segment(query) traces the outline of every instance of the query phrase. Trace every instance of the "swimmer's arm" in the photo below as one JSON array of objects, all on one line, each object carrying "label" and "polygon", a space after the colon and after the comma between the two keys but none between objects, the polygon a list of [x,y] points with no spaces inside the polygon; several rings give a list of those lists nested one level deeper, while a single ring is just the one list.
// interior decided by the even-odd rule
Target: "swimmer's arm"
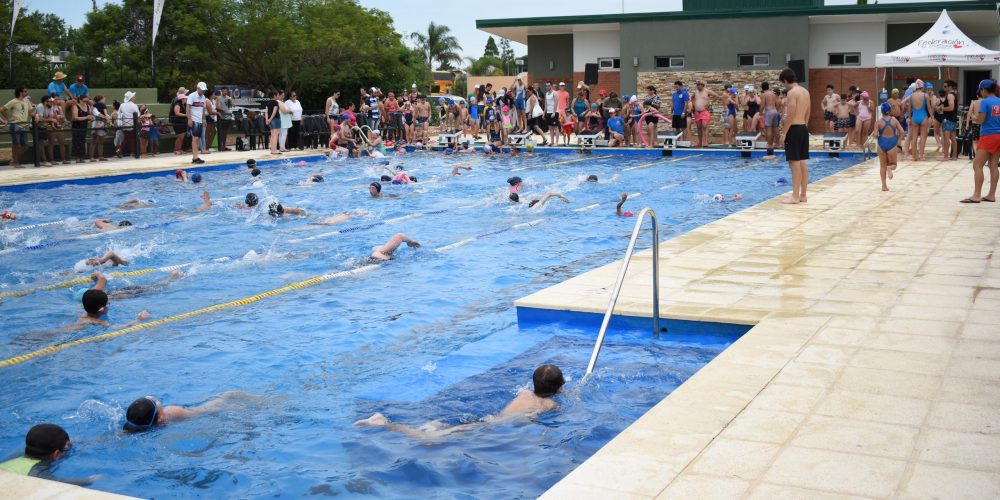
[{"label": "swimmer's arm", "polygon": [[102,273],[98,272],[93,272],[90,279],[96,282],[92,289],[104,291],[106,287],[107,281],[106,277]]},{"label": "swimmer's arm", "polygon": [[215,398],[206,402],[199,406],[188,409],[180,407],[167,407],[170,408],[176,408],[181,411],[185,412],[185,417],[200,414],[216,413],[226,409],[226,405],[232,403],[237,400],[246,400],[254,398],[256,396],[244,391],[228,391],[221,394]]},{"label": "swimmer's arm", "polygon": [[616,208],[616,215],[621,216],[622,216],[622,207],[626,200],[622,199],[617,203]]},{"label": "swimmer's arm", "polygon": [[96,227],[102,230],[114,227],[111,225],[112,221],[111,219],[98,219],[96,220],[95,221],[95,227]]},{"label": "swimmer's arm", "polygon": [[286,214],[299,215],[303,215],[307,212],[303,209],[294,207],[284,207],[284,213]]},{"label": "swimmer's arm", "polygon": [[127,266],[129,263],[118,255],[113,252],[109,252],[101,258],[100,263],[103,264],[111,260],[114,266]]},{"label": "swimmer's arm", "polygon": [[103,321],[98,324],[102,324],[106,326],[110,326],[115,330],[120,329],[127,328],[138,324],[150,318],[151,316],[149,312],[144,310],[137,315],[136,319],[133,320],[124,324],[111,326],[107,321]]}]

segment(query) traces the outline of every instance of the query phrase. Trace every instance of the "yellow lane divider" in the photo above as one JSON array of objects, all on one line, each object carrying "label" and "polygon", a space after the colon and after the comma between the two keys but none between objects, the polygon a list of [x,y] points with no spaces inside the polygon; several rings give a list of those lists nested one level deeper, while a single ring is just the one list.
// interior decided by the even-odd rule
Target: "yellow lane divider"
[{"label": "yellow lane divider", "polygon": [[352,270],[326,274],[297,282],[253,296],[211,306],[181,314],[139,324],[122,329],[65,343],[53,345],[31,352],[0,361],[0,368],[8,367],[41,357],[57,353],[63,350],[91,343],[110,339],[138,331],[154,328],[163,325],[226,309],[248,305],[258,301],[288,292],[302,289],[316,285],[332,279],[359,274],[378,268],[380,264],[369,264]]},{"label": "yellow lane divider", "polygon": [[[91,278],[88,276],[73,280],[24,290],[5,292],[0,293],[0,300],[11,298],[24,296],[41,291],[48,291],[57,289],[70,287],[91,282]],[[106,276],[113,277],[121,277],[138,276],[147,274],[158,271],[162,271],[169,272],[190,265],[190,263],[156,268],[151,268],[131,271],[115,272],[110,273]]]},{"label": "yellow lane divider", "polygon": [[668,160],[663,160],[655,162],[644,164],[623,169],[623,171],[629,171],[639,169],[648,168],[657,165],[665,163],[672,163],[698,157],[703,156],[703,154],[695,154],[672,159]]}]

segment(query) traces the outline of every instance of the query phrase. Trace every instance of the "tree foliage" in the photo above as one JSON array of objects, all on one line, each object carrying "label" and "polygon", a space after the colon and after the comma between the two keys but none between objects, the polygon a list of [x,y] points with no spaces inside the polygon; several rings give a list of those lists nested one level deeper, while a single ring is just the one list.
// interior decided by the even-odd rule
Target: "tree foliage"
[{"label": "tree foliage", "polygon": [[502,61],[497,57],[485,55],[477,59],[469,57],[466,59],[469,64],[466,70],[470,76],[503,76],[507,74],[504,70]]},{"label": "tree foliage", "polygon": [[449,70],[454,68],[453,64],[461,61],[461,57],[458,53],[460,45],[456,37],[450,34],[450,28],[430,22],[426,33],[412,33],[411,38],[416,44],[418,50],[424,55],[428,68],[432,67],[434,62],[438,61],[438,70]]},{"label": "tree foliage", "polygon": [[515,55],[508,39],[502,37],[500,44],[500,54],[499,58],[506,73],[510,74],[514,74],[516,70],[515,65]]},{"label": "tree foliage", "polygon": [[[432,81],[424,53],[406,46],[387,12],[363,7],[355,0],[170,0],[165,3],[154,48],[151,43],[152,3],[148,0],[123,0],[92,9],[80,30],[68,30],[59,18],[51,15],[25,16],[16,23],[15,42],[45,41],[55,48],[68,48],[72,51],[66,74],[86,73],[90,87],[135,87],[151,85],[151,64],[154,59],[159,99],[169,99],[180,85],[191,89],[199,80],[213,84],[240,84],[262,89],[296,89],[306,109],[319,109],[332,88],[342,89],[345,98],[356,100],[360,86],[402,89],[415,82],[422,87]],[[30,86],[47,82],[52,74],[39,58],[22,62],[22,54],[15,54],[16,80]],[[457,60],[446,53],[457,49],[457,43],[444,26],[444,46],[434,58],[440,63]],[[0,18],[10,18],[10,0],[0,0]]]},{"label": "tree foliage", "polygon": [[498,58],[500,57],[500,53],[495,40],[492,36],[489,36],[484,49],[484,57],[493,57]]}]

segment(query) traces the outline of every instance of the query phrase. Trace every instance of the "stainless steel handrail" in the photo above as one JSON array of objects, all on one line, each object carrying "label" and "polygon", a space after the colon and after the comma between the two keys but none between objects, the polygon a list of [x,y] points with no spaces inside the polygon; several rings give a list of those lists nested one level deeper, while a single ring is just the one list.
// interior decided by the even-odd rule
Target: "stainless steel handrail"
[{"label": "stainless steel handrail", "polygon": [[619,274],[611,295],[587,369],[586,375],[590,375],[595,367],[604,338],[625,277],[644,218],[648,214],[652,224],[653,248],[652,246],[653,262],[653,326],[654,338],[659,338],[659,320],[658,279],[659,249],[658,226],[655,213],[652,209],[647,207],[639,212],[626,252]]}]

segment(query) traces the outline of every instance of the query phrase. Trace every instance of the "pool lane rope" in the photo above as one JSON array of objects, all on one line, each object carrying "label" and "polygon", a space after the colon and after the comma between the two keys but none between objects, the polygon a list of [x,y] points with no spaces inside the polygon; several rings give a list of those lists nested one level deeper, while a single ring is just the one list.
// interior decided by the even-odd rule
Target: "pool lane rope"
[{"label": "pool lane rope", "polygon": [[623,171],[630,171],[638,169],[642,169],[647,168],[661,164],[668,163],[674,163],[685,160],[703,156],[703,154],[695,154],[669,160],[665,160],[644,164],[623,169]]},{"label": "pool lane rope", "polygon": [[350,270],[324,274],[305,280],[297,282],[256,295],[228,302],[214,305],[188,312],[134,325],[126,328],[69,342],[53,345],[31,352],[0,361],[0,368],[6,368],[41,357],[54,354],[70,348],[123,336],[138,331],[145,330],[214,312],[232,308],[244,306],[272,297],[292,291],[304,289],[334,279],[356,275],[373,270],[381,266],[381,264],[369,264]]},{"label": "pool lane rope", "polygon": [[141,226],[128,226],[110,230],[84,234],[72,237],[21,247],[13,247],[0,250],[0,255],[4,255],[20,251],[29,250],[36,250],[56,246],[67,243],[90,239],[98,238],[103,236],[132,231],[140,229],[150,229],[162,227],[181,222],[182,219],[168,221]]},{"label": "pool lane rope", "polygon": [[50,222],[22,226],[0,229],[0,233],[15,232],[32,229],[45,227],[49,227],[58,225],[65,224],[65,221],[54,221]]},{"label": "pool lane rope", "polygon": [[553,163],[549,163],[542,165],[531,165],[510,170],[511,172],[522,171],[534,168],[544,167],[548,167],[567,164],[590,160],[607,159],[616,155],[605,155],[603,156],[593,157],[591,156],[587,156],[580,158]]},{"label": "pool lane rope", "polygon": [[[85,276],[77,279],[23,290],[6,292],[0,293],[0,300],[24,296],[41,291],[47,291],[71,287],[77,285],[86,284],[93,281],[89,276]],[[169,272],[183,268],[191,265],[194,263],[184,263],[175,265],[129,271],[119,271],[106,274],[106,276],[115,278],[137,276],[143,275],[159,271],[162,272]]]}]

